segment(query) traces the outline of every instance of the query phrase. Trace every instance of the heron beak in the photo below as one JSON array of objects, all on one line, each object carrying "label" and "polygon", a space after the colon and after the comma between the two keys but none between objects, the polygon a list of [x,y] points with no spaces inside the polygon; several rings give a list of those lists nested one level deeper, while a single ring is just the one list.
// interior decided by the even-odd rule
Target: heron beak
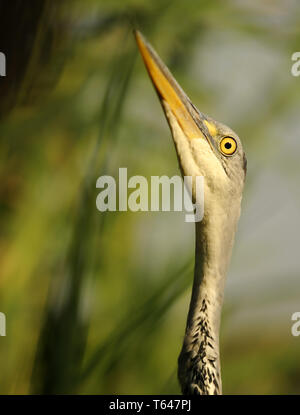
[{"label": "heron beak", "polygon": [[167,102],[179,125],[187,138],[191,140],[195,138],[206,138],[211,145],[212,143],[211,135],[209,131],[209,123],[204,115],[199,111],[195,107],[179,85],[166,66],[159,57],[153,48],[139,31],[134,32],[139,49],[150,77],[161,101]]}]

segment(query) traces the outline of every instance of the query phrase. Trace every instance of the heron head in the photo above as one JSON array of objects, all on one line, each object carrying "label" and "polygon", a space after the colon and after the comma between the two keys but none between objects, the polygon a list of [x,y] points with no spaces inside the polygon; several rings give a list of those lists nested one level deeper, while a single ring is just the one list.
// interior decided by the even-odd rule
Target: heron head
[{"label": "heron head", "polygon": [[138,46],[151,79],[159,97],[171,130],[176,149],[180,167],[184,176],[204,176],[206,197],[204,202],[215,201],[216,197],[229,199],[241,197],[246,171],[246,159],[240,139],[235,132],[225,125],[200,112],[192,103],[152,47],[146,40],[140,32],[136,31],[135,34]]}]

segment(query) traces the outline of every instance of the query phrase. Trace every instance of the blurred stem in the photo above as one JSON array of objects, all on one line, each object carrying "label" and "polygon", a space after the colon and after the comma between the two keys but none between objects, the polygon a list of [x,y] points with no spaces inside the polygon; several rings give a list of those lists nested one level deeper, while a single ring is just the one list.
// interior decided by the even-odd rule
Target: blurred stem
[{"label": "blurred stem", "polygon": [[[100,215],[96,212],[94,195],[95,183],[95,170],[100,153],[100,147],[103,143],[104,138],[116,139],[117,131],[114,125],[120,123],[126,95],[128,90],[133,66],[133,53],[125,53],[116,58],[111,65],[118,70],[114,70],[105,92],[101,107],[99,121],[100,129],[98,139],[91,157],[81,190],[79,203],[73,229],[73,235],[63,269],[50,286],[50,290],[43,328],[40,335],[40,339],[32,379],[32,389],[34,393],[71,393],[75,391],[75,381],[78,377],[85,348],[88,325],[81,311],[82,289],[86,276],[87,266],[90,272],[90,254],[93,250],[91,246],[91,236],[95,230],[93,226],[95,214],[97,213],[97,223],[101,223],[105,215]],[[107,154],[106,160],[112,155]],[[123,68],[121,76],[119,69]]]},{"label": "blurred stem", "polygon": [[142,304],[137,306],[122,318],[120,322],[103,344],[94,352],[87,363],[80,377],[81,382],[89,377],[96,369],[98,370],[101,363],[105,361],[105,365],[101,369],[102,373],[106,373],[119,361],[126,344],[130,343],[130,339],[136,335],[138,329],[143,325],[142,336],[145,342],[145,330],[148,326],[150,333],[160,320],[170,308],[175,301],[184,291],[190,283],[190,276],[192,273],[192,262],[190,259],[186,264],[168,275],[157,288]]}]

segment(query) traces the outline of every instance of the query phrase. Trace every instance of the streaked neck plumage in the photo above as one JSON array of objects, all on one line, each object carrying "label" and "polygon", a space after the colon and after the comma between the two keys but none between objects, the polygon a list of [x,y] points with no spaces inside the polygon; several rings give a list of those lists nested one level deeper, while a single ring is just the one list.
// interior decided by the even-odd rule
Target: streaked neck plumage
[{"label": "streaked neck plumage", "polygon": [[224,291],[226,273],[230,258],[238,219],[240,215],[240,203],[236,204],[236,211],[229,211],[226,205],[211,205],[208,210],[210,214],[205,214],[203,221],[196,224],[196,248],[194,281],[183,346],[178,361],[178,374],[183,394],[222,394],[222,389],[219,345],[219,330]]}]

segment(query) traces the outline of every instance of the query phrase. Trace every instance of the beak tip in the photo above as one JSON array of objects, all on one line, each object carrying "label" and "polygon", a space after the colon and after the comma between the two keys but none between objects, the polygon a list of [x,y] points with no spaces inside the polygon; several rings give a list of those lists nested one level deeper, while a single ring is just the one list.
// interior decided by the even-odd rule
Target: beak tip
[{"label": "beak tip", "polygon": [[136,40],[138,40],[139,39],[141,34],[139,30],[134,28],[133,31],[133,35],[134,35]]},{"label": "beak tip", "polygon": [[141,51],[141,48],[147,46],[148,43],[143,35],[138,29],[134,29],[133,32],[134,35],[138,46]]}]

